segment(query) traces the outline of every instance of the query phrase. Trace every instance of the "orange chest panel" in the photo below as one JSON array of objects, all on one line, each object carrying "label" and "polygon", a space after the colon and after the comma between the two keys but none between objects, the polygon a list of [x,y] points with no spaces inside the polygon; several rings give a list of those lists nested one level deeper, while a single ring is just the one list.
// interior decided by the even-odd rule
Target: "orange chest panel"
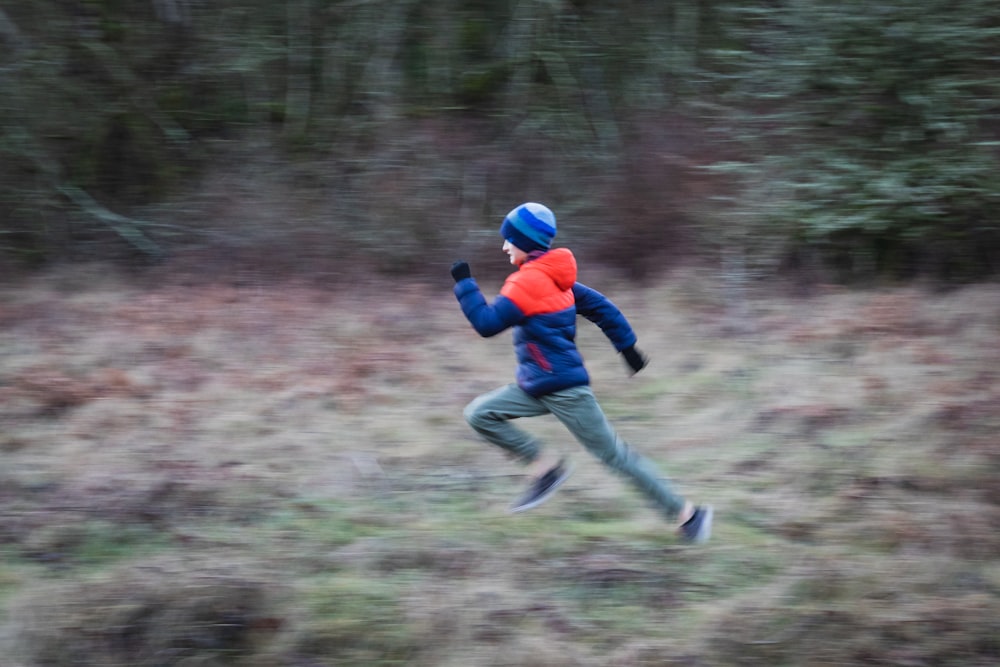
[{"label": "orange chest panel", "polygon": [[576,304],[572,289],[562,290],[543,271],[523,270],[509,277],[502,288],[500,294],[511,300],[526,316],[557,312],[568,309]]}]

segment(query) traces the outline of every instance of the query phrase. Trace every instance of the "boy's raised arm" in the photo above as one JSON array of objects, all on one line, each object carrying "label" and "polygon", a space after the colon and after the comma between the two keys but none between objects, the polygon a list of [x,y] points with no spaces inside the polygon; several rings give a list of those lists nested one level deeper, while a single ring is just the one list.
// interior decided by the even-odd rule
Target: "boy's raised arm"
[{"label": "boy's raised arm", "polygon": [[491,337],[518,323],[523,317],[523,313],[512,301],[503,296],[498,296],[493,303],[489,304],[471,274],[468,264],[464,262],[456,262],[452,269],[452,275],[456,282],[454,292],[464,314],[478,334],[484,337]]}]

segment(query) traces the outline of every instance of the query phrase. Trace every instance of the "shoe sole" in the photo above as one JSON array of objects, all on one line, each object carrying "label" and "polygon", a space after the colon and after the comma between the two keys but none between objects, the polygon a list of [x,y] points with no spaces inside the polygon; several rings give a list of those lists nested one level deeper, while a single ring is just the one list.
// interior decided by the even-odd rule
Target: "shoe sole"
[{"label": "shoe sole", "polygon": [[702,508],[704,515],[697,533],[687,541],[692,544],[702,544],[708,541],[711,537],[712,525],[714,510],[712,506],[707,505]]},{"label": "shoe sole", "polygon": [[564,474],[559,478],[548,488],[546,492],[529,502],[519,505],[512,506],[509,510],[510,513],[520,513],[537,507],[543,503],[554,494],[557,489],[566,481],[571,474],[573,470],[572,466],[567,465]]}]

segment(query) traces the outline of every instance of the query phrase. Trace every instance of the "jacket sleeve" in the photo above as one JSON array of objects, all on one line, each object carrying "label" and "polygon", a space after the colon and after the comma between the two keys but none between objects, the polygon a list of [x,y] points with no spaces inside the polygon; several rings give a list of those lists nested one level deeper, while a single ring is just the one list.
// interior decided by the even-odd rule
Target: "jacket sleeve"
[{"label": "jacket sleeve", "polygon": [[519,323],[524,317],[523,313],[511,300],[504,296],[498,296],[491,305],[486,300],[474,278],[466,278],[455,284],[454,292],[464,314],[477,333],[484,337],[491,337]]},{"label": "jacket sleeve", "polygon": [[610,340],[618,352],[635,345],[637,338],[631,326],[621,311],[612,301],[596,290],[577,282],[573,287],[577,313],[583,316],[597,325]]}]

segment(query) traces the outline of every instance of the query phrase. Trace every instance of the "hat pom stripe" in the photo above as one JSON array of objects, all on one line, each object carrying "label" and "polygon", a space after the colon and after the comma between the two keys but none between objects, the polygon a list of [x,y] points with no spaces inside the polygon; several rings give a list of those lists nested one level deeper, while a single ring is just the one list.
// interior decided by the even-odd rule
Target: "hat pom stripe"
[{"label": "hat pom stripe", "polygon": [[[554,225],[554,216],[553,219],[553,225],[535,215],[528,205],[523,205],[516,210],[518,217],[528,223],[534,229],[550,237],[554,237],[556,233],[556,229]],[[549,209],[542,209],[547,213]],[[548,217],[552,217],[550,212]]]}]

